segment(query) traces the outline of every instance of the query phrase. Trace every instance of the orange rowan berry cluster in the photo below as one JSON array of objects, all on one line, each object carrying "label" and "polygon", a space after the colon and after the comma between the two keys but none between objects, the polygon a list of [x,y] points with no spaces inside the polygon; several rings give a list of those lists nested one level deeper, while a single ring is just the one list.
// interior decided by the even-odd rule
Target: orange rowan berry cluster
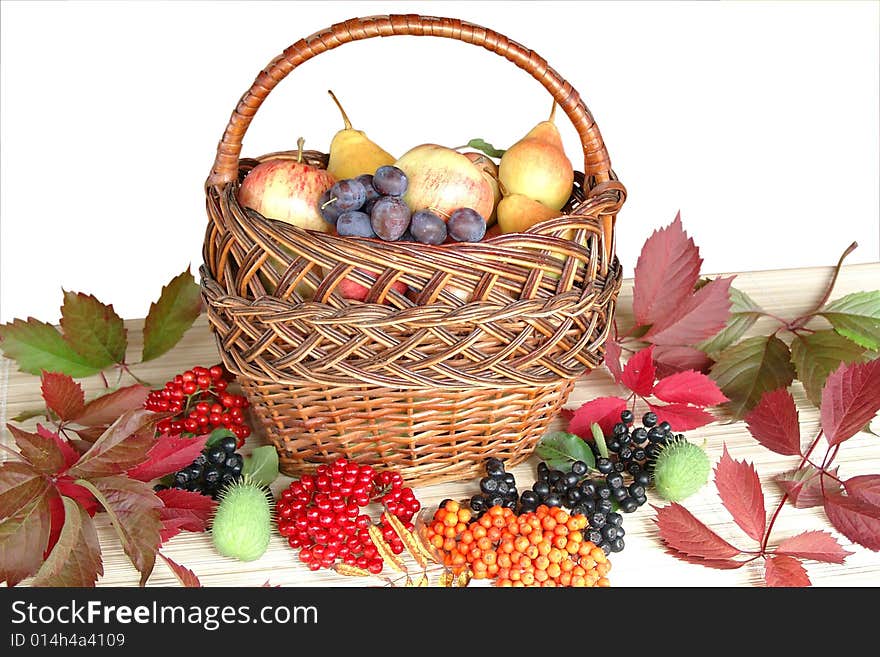
[{"label": "orange rowan berry cluster", "polygon": [[497,586],[507,587],[536,586],[606,587],[610,585],[607,575],[612,567],[603,550],[584,538],[582,531],[588,524],[585,515],[570,516],[563,508],[540,505],[535,511],[516,515],[510,509],[499,506],[492,507],[477,520],[467,524],[471,516],[469,509],[463,508],[454,500],[440,508],[425,529],[427,540],[443,554],[444,563],[457,572],[469,567],[475,579],[495,578]]}]

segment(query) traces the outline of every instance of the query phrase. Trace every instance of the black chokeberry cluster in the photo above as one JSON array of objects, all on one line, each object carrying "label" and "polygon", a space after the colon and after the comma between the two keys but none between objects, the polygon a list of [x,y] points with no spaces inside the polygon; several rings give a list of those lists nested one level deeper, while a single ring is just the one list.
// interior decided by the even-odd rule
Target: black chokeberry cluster
[{"label": "black chokeberry cluster", "polygon": [[470,501],[470,506],[476,518],[493,506],[502,506],[516,511],[519,498],[515,479],[513,474],[505,471],[503,463],[499,458],[489,458],[485,464],[486,476],[480,480],[480,493],[472,497]]},{"label": "black chokeberry cluster", "polygon": [[190,465],[174,474],[172,483],[168,485],[160,484],[155,487],[157,491],[169,488],[181,489],[200,493],[217,499],[224,488],[242,477],[243,457],[236,452],[237,440],[233,437],[225,437],[214,445],[205,449]]},{"label": "black chokeberry cluster", "polygon": [[[665,445],[677,439],[684,439],[682,434],[674,435],[669,423],[664,421],[658,424],[658,416],[650,411],[643,416],[641,428],[633,425],[634,418],[631,411],[626,410],[621,413],[621,421],[613,426],[612,435],[606,441],[610,459],[597,458],[597,467],[604,475],[613,471],[631,475],[634,483],[647,488],[651,482],[654,461]],[[603,461],[610,461],[610,466]],[[632,497],[640,497],[634,493]]]}]

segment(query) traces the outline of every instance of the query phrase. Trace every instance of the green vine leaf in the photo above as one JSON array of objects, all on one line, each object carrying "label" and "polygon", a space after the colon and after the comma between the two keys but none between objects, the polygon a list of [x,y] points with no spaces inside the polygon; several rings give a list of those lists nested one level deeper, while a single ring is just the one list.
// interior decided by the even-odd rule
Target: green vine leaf
[{"label": "green vine leaf", "polygon": [[858,292],[847,295],[828,304],[817,313],[827,319],[838,333],[861,346],[875,351],[880,349],[880,290],[865,292]]},{"label": "green vine leaf", "polygon": [[219,427],[211,431],[204,448],[209,448],[219,443],[224,438],[229,437],[236,438],[235,434],[230,430],[224,427]]},{"label": "green vine leaf", "polygon": [[275,447],[270,445],[254,448],[250,455],[244,459],[242,474],[249,476],[257,484],[261,486],[268,486],[272,484],[279,475],[279,460],[277,451]]},{"label": "green vine leaf", "polygon": [[467,142],[466,146],[479,151],[490,157],[499,158],[503,156],[506,151],[501,149],[497,149],[491,144],[480,138],[474,138]]},{"label": "green vine leaf", "polygon": [[587,464],[591,469],[595,467],[595,460],[592,450],[583,439],[574,434],[559,431],[542,437],[538,443],[535,452],[551,469],[568,470],[573,462],[580,460]]},{"label": "green vine leaf", "polygon": [[117,315],[112,306],[104,304],[91,295],[65,291],[60,323],[63,330],[65,339],[77,353],[91,365],[99,369],[103,369],[111,365],[124,362],[127,343],[127,333],[122,319]]},{"label": "green vine leaf", "polygon": [[758,403],[765,392],[787,387],[794,379],[795,371],[790,358],[789,347],[776,336],[759,336],[744,340],[722,352],[710,371],[710,375],[730,400],[725,406],[736,418],[741,418]]},{"label": "green vine leaf", "polygon": [[172,348],[178,342],[200,314],[202,302],[199,288],[188,268],[163,287],[159,299],[151,305],[143,330],[144,343],[142,360],[147,361],[157,358]]},{"label": "green vine leaf", "polygon": [[63,373],[76,378],[88,377],[101,370],[74,350],[55,327],[33,318],[29,318],[25,321],[15,318],[12,323],[0,325],[0,347],[6,357],[16,361],[21,371],[38,376],[43,370]]},{"label": "green vine leaf", "polygon": [[715,358],[726,349],[738,341],[754,324],[764,311],[761,307],[745,293],[734,287],[730,287],[729,292],[731,303],[730,317],[725,327],[712,337],[696,345],[696,348]]},{"label": "green vine leaf", "polygon": [[820,405],[823,387],[829,374],[837,369],[841,363],[863,362],[870,359],[869,351],[832,330],[822,330],[812,334],[795,336],[791,345],[792,361],[796,369],[798,378],[803,384],[808,399],[816,406]]}]

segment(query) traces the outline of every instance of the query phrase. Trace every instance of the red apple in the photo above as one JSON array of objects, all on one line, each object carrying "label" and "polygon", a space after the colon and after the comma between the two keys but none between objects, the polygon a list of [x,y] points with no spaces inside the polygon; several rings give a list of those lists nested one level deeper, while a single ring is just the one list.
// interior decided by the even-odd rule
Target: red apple
[{"label": "red apple", "polygon": [[480,152],[467,152],[463,154],[478,167],[489,184],[493,192],[493,210],[489,217],[487,217],[487,226],[494,226],[497,216],[497,205],[502,197],[498,180],[498,165],[486,155]]},{"label": "red apple", "polygon": [[292,159],[271,159],[261,163],[249,172],[242,183],[238,193],[238,199],[240,206],[252,208],[265,217],[282,221],[298,226],[304,229],[327,232],[332,226],[321,218],[318,208],[318,203],[320,196],[335,183],[335,178],[326,170]]},{"label": "red apple", "polygon": [[[336,290],[342,297],[350,300],[363,301],[366,299],[369,293],[369,288],[362,285],[356,282],[350,277],[346,277],[337,285]],[[407,294],[408,287],[400,281],[395,281],[390,288],[402,294]],[[356,270],[361,272],[372,278],[377,278],[377,273],[360,268]]]}]

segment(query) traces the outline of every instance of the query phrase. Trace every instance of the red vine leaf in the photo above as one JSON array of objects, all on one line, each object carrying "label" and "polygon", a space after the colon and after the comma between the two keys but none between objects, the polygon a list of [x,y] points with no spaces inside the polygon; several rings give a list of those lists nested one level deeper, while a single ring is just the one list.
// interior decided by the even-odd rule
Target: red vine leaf
[{"label": "red vine leaf", "polygon": [[73,463],[77,460],[78,456],[68,443],[55,434],[38,424],[38,434],[24,431],[11,424],[6,425],[12,435],[22,457],[35,469],[46,474],[56,474],[68,468],[71,455]]},{"label": "red vine leaf", "polygon": [[874,551],[880,551],[880,507],[870,503],[853,495],[845,496],[839,493],[830,493],[826,491],[824,507],[826,514],[834,527],[852,541]]},{"label": "red vine leaf", "polygon": [[201,532],[205,530],[217,504],[211,497],[194,492],[177,489],[165,489],[155,494],[162,501],[163,505],[159,510],[159,515],[162,525],[160,539],[163,544],[182,531]]},{"label": "red vine leaf", "polygon": [[653,350],[653,345],[641,350],[628,359],[621,375],[621,382],[632,391],[641,396],[646,396],[650,395],[653,388],[656,375],[652,354]]},{"label": "red vine leaf", "polygon": [[800,455],[801,446],[799,420],[798,412],[792,395],[783,387],[774,391],[765,393],[753,410],[746,415],[745,420],[751,434],[758,442],[771,451],[785,455]]},{"label": "red vine leaf", "polygon": [[693,564],[721,570],[727,570],[738,569],[744,565],[746,561],[731,559],[707,559],[690,555],[686,553],[667,546],[665,552],[678,559]]},{"label": "red vine leaf", "polygon": [[852,552],[845,550],[829,532],[816,530],[804,532],[795,536],[782,540],[779,544],[775,553],[801,558],[831,563],[842,564]]},{"label": "red vine leaf", "polygon": [[145,461],[148,452],[154,443],[153,426],[156,414],[143,409],[127,412],[118,418],[101,436],[70,470],[71,477],[80,478],[92,478],[118,474],[124,472]]},{"label": "red vine leaf", "polygon": [[665,320],[655,323],[643,338],[657,345],[692,345],[712,336],[725,327],[730,314],[731,302],[728,292],[734,277],[714,279],[691,295],[684,299]]},{"label": "red vine leaf", "polygon": [[667,547],[690,556],[702,559],[727,559],[740,554],[740,550],[724,540],[695,517],[684,507],[676,502],[663,507],[653,507],[657,514],[654,520],[658,528],[660,537]]},{"label": "red vine leaf", "polygon": [[759,542],[763,539],[766,523],[766,516],[763,493],[758,475],[752,464],[732,459],[724,444],[722,456],[715,468],[715,481],[722,503],[731,514],[734,520],[747,535]]},{"label": "red vine leaf", "polygon": [[209,437],[207,434],[202,436],[189,438],[178,435],[162,434],[147,454],[147,460],[125,473],[131,478],[141,481],[149,481],[178,471],[192,463],[204,448]]},{"label": "red vine leaf", "polygon": [[703,407],[715,406],[728,401],[727,397],[723,394],[717,384],[706,375],[696,371],[690,370],[676,373],[663,378],[653,387],[653,395],[664,402],[676,402],[690,404]]},{"label": "red vine leaf", "polygon": [[634,270],[633,311],[637,325],[655,324],[671,316],[675,316],[682,301],[691,294],[698,279],[702,262],[698,248],[683,230],[679,212],[673,223],[666,227],[654,231],[644,244]]},{"label": "red vine leaf", "polygon": [[202,584],[196,575],[192,571],[176,562],[159,551],[158,555],[162,558],[172,571],[175,576],[183,587],[192,588],[201,588]]},{"label": "red vine leaf", "polygon": [[28,464],[15,461],[5,461],[0,466],[0,519],[12,517],[37,498],[45,494],[50,485],[48,479]]},{"label": "red vine leaf", "polygon": [[85,406],[83,389],[73,378],[65,374],[53,372],[47,372],[43,370],[41,377],[41,388],[43,398],[48,408],[52,411],[63,421],[69,421],[75,419],[82,411]]},{"label": "red vine leaf", "polygon": [[90,516],[94,516],[100,506],[95,497],[88,490],[76,483],[71,477],[65,475],[60,477],[56,480],[55,485],[59,493],[76,501]]},{"label": "red vine leaf", "polygon": [[150,392],[148,387],[138,384],[124,387],[96,398],[86,404],[81,414],[73,420],[78,424],[85,426],[109,425],[127,411],[142,408]]},{"label": "red vine leaf", "polygon": [[621,349],[619,344],[616,340],[608,339],[605,344],[605,348],[604,363],[611,374],[616,383],[620,383],[622,372],[620,363],[621,353]]},{"label": "red vine leaf", "polygon": [[[42,564],[49,540],[52,521],[49,505],[50,495],[42,494],[32,499],[11,515],[3,517],[0,523],[0,582],[6,582],[9,587],[15,586],[22,580],[36,572]],[[51,497],[57,499],[57,494]]]},{"label": "red vine leaf", "polygon": [[765,563],[765,581],[768,587],[806,587],[811,586],[810,580],[802,564],[798,559],[785,555],[777,555],[767,557]]},{"label": "red vine leaf", "polygon": [[42,564],[33,581],[33,586],[61,587],[93,587],[99,576],[103,575],[103,569],[100,545],[92,518],[72,500],[66,497],[62,497],[65,520],[57,542],[46,560]]},{"label": "red vine leaf", "polygon": [[680,345],[656,345],[654,352],[654,358],[658,377],[667,377],[677,372],[692,370],[707,373],[713,362],[706,353],[692,347]]},{"label": "red vine leaf", "polygon": [[870,504],[880,507],[880,475],[872,474],[874,475],[863,475],[852,477],[844,482],[845,488],[849,494]]},{"label": "red vine leaf", "polygon": [[590,442],[592,441],[592,435],[591,426],[594,422],[599,424],[605,434],[610,434],[614,424],[620,421],[620,414],[626,407],[627,401],[618,397],[600,397],[584,404],[574,412],[568,426],[568,431]]},{"label": "red vine leaf", "polygon": [[863,364],[855,363],[849,364],[843,363],[828,378],[823,389],[821,407],[821,426],[830,445],[839,444],[859,432],[880,411],[880,358]]},{"label": "red vine leaf", "polygon": [[658,421],[664,421],[668,422],[674,431],[685,431],[704,426],[716,420],[712,415],[702,409],[684,404],[675,404],[659,405],[648,403],[649,408],[658,416]]},{"label": "red vine leaf", "polygon": [[[774,480],[787,495],[795,508],[809,508],[824,505],[824,495],[829,492],[840,492],[841,488],[839,483],[830,477],[823,477],[824,482],[820,480],[819,471],[811,467],[788,472],[777,476]],[[830,475],[837,477],[838,467],[828,471]]]}]

